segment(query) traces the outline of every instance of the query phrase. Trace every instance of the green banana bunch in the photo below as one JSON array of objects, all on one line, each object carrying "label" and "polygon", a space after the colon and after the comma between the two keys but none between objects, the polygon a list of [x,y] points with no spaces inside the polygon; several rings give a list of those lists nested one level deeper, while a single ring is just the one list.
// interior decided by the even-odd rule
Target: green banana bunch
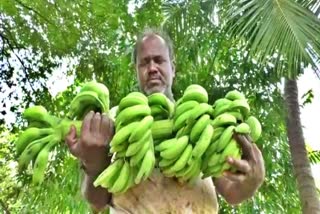
[{"label": "green banana bunch", "polygon": [[215,101],[213,105],[214,119],[210,123],[215,129],[211,139],[211,143],[205,152],[201,169],[203,173],[203,178],[210,176],[215,177],[220,177],[224,170],[233,170],[225,160],[229,156],[239,159],[242,153],[237,143],[233,138],[234,133],[243,134],[250,134],[254,142],[261,136],[261,125],[257,119],[253,116],[250,116],[250,108],[243,93],[236,90],[232,90],[227,93],[224,98],[221,98]]},{"label": "green banana bunch", "polygon": [[[123,193],[129,188],[136,184],[138,184],[148,178],[154,169],[156,160],[154,152],[152,130],[154,119],[151,115],[151,110],[148,104],[148,99],[144,94],[137,92],[131,92],[126,97],[122,98],[119,104],[115,119],[116,132],[110,143],[110,152],[114,154],[114,162],[104,170],[95,181],[94,185],[103,187],[108,189],[108,191],[117,194]],[[151,98],[155,100],[160,99],[158,97]],[[152,101],[153,104],[156,101]]]},{"label": "green banana bunch", "polygon": [[170,177],[177,177],[182,182],[187,182],[191,181],[199,176],[201,171],[202,156],[211,143],[211,139],[214,132],[214,128],[211,124],[211,120],[213,115],[213,110],[212,106],[208,104],[208,95],[205,89],[199,85],[194,84],[187,87],[182,97],[178,101],[173,116],[173,130],[176,134],[175,138],[170,139],[160,142],[155,148],[157,153],[159,153],[159,166],[165,176]]},{"label": "green banana bunch", "polygon": [[80,92],[75,96],[70,105],[70,108],[68,113],[68,117],[72,119],[78,119],[82,120],[88,112],[92,110],[96,112],[104,113],[109,111],[109,91],[107,87],[101,83],[99,83],[94,81],[90,81],[92,82],[85,83],[80,90]]}]

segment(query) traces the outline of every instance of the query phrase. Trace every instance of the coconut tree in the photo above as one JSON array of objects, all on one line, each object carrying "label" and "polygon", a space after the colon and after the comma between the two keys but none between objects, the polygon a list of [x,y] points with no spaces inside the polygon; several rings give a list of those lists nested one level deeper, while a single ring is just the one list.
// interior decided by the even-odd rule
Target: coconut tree
[{"label": "coconut tree", "polygon": [[233,1],[230,5],[226,13],[226,28],[231,35],[239,39],[247,44],[251,55],[253,57],[261,63],[269,62],[273,62],[274,66],[274,71],[280,76],[285,78],[285,86],[284,95],[287,108],[287,132],[289,145],[295,174],[297,181],[303,213],[320,213],[320,204],[314,180],[311,172],[310,163],[308,159],[300,118],[298,98],[297,79],[307,66],[311,66],[319,78],[319,70],[320,48],[320,20],[318,19],[320,11],[320,3],[315,0],[243,0],[241,1]]}]

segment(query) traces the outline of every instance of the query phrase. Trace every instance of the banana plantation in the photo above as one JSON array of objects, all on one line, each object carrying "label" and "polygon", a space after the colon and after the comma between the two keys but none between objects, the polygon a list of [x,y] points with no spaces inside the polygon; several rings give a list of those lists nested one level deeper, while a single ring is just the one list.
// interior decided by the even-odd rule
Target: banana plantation
[{"label": "banana plantation", "polygon": [[[154,168],[170,179],[176,179],[180,186],[193,184],[199,179],[220,179],[226,169],[235,173],[237,169],[224,160],[229,156],[239,160],[245,156],[244,150],[234,138],[234,134],[249,137],[257,150],[261,151],[265,173],[263,183],[253,196],[236,205],[231,204],[220,194],[215,194],[219,213],[273,213],[277,214],[320,213],[320,191],[315,181],[320,179],[313,176],[311,166],[320,164],[320,151],[308,149],[300,116],[300,109],[317,101],[311,90],[305,93],[303,105],[299,102],[298,79],[306,72],[311,72],[320,79],[320,2],[316,0],[223,0],[219,1],[203,0],[194,1],[182,0],[87,0],[47,0],[43,1],[1,0],[0,5],[0,101],[0,213],[10,214],[31,213],[98,213],[85,198],[81,188],[87,170],[77,158],[79,154],[70,148],[75,145],[65,141],[71,127],[75,127],[74,135],[78,136],[86,129],[85,120],[93,111],[107,114],[114,122],[114,135],[107,147],[112,162],[93,182],[93,186],[107,189],[110,194],[120,195],[151,179]],[[134,49],[139,34],[146,28],[156,28],[166,32],[173,42],[174,75],[171,98],[161,93],[143,94],[139,85],[141,80],[136,73]],[[142,204],[147,208],[136,213],[163,213],[149,209],[150,205]],[[160,200],[163,196],[153,194],[150,187],[149,195]],[[107,208],[100,213],[118,213]],[[186,213],[181,210],[172,210],[172,213]],[[190,213],[199,213],[198,208]]]}]

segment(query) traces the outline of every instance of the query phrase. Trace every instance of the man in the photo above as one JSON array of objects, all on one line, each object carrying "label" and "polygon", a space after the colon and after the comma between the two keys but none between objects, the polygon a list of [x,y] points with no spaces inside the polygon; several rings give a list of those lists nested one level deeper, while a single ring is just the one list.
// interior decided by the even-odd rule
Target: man
[{"label": "man", "polygon": [[[84,196],[95,210],[102,210],[109,205],[115,213],[218,213],[218,207],[215,190],[222,195],[228,203],[234,205],[252,197],[264,180],[265,172],[263,158],[257,146],[244,136],[235,136],[237,142],[241,145],[243,153],[242,160],[236,160],[228,157],[227,162],[237,169],[236,173],[228,172],[224,172],[223,176],[214,180],[210,178],[204,179],[199,178],[193,186],[180,184],[173,178],[167,178],[162,175],[158,169],[155,169],[152,175],[147,180],[136,186],[128,190],[126,193],[118,195],[112,195],[105,189],[100,187],[94,188],[93,181],[110,163],[111,156],[108,156],[107,146],[114,134],[114,125],[112,121],[108,116],[97,113],[90,112],[84,119],[82,129],[81,136],[77,139],[75,127],[71,127],[70,131],[66,139],[68,145],[71,153],[81,161],[85,174],[82,188]],[[157,92],[163,93],[173,101],[172,87],[172,83],[175,76],[175,70],[172,44],[167,36],[161,32],[151,30],[147,30],[138,38],[133,56],[138,79],[141,91],[148,95]]]}]

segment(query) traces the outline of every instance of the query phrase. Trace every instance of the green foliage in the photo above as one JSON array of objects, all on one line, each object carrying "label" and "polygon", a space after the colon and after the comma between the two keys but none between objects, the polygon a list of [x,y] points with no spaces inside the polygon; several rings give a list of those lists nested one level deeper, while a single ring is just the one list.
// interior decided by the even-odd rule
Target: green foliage
[{"label": "green foliage", "polygon": [[[131,52],[137,33],[146,26],[160,26],[167,30],[173,41],[176,55],[176,77],[174,83],[174,94],[177,99],[190,83],[197,83],[205,87],[209,93],[211,104],[233,88],[243,91],[248,99],[254,115],[262,122],[264,136],[257,142],[264,155],[267,174],[266,181],[253,199],[237,207],[233,208],[226,204],[223,199],[219,198],[221,213],[273,213],[279,210],[279,213],[298,213],[300,207],[287,144],[283,106],[279,79],[274,71],[280,66],[271,63],[274,59],[264,58],[266,63],[256,62],[257,58],[251,56],[245,42],[233,39],[223,27],[226,21],[223,16],[228,10],[229,1],[129,1],[137,3],[131,8],[127,1],[104,1],[100,0],[88,1],[77,0],[73,1],[60,0],[56,1],[1,1],[0,6],[2,12],[0,30],[1,51],[0,58],[0,83],[5,97],[0,97],[6,115],[14,115],[16,121],[5,123],[14,134],[25,125],[20,116],[21,112],[28,106],[36,103],[45,106],[51,114],[63,117],[68,109],[68,105],[82,83],[94,79],[105,84],[110,90],[111,107],[117,104],[129,91],[138,90],[134,66],[131,62]],[[16,135],[10,135],[3,125],[1,134],[6,143],[0,143],[0,179],[4,178],[0,186],[5,192],[0,197],[0,201],[6,202],[6,207],[13,213],[23,213],[31,210],[43,213],[47,211],[58,213],[87,213],[89,208],[80,195],[80,185],[81,177],[78,164],[67,152],[66,148],[62,142],[52,159],[52,164],[43,185],[37,189],[29,185],[30,174],[10,175],[9,165],[15,163],[13,139]],[[55,96],[50,93],[51,89],[48,82],[54,72],[66,72],[63,76],[73,79],[64,91]],[[71,64],[63,71],[62,66],[68,58],[75,60],[75,67]],[[219,8],[219,12],[213,13],[213,8]],[[61,87],[56,79],[55,87]],[[289,4],[289,9],[297,4]],[[312,28],[309,33],[317,30]],[[4,123],[4,117],[0,117]]]},{"label": "green foliage", "polygon": [[[295,77],[301,73],[303,66],[310,64],[318,72],[319,70],[317,63],[320,57],[320,43],[318,36],[320,33],[320,22],[316,15],[296,2],[289,0],[255,0],[251,1],[234,1],[227,13],[226,18],[227,22],[226,26],[231,35],[237,37],[242,38],[246,41],[249,41],[250,52],[252,56],[257,56],[258,60],[264,64],[274,57],[275,67],[278,74],[290,77]],[[303,6],[311,6],[311,2],[304,1]]]}]

